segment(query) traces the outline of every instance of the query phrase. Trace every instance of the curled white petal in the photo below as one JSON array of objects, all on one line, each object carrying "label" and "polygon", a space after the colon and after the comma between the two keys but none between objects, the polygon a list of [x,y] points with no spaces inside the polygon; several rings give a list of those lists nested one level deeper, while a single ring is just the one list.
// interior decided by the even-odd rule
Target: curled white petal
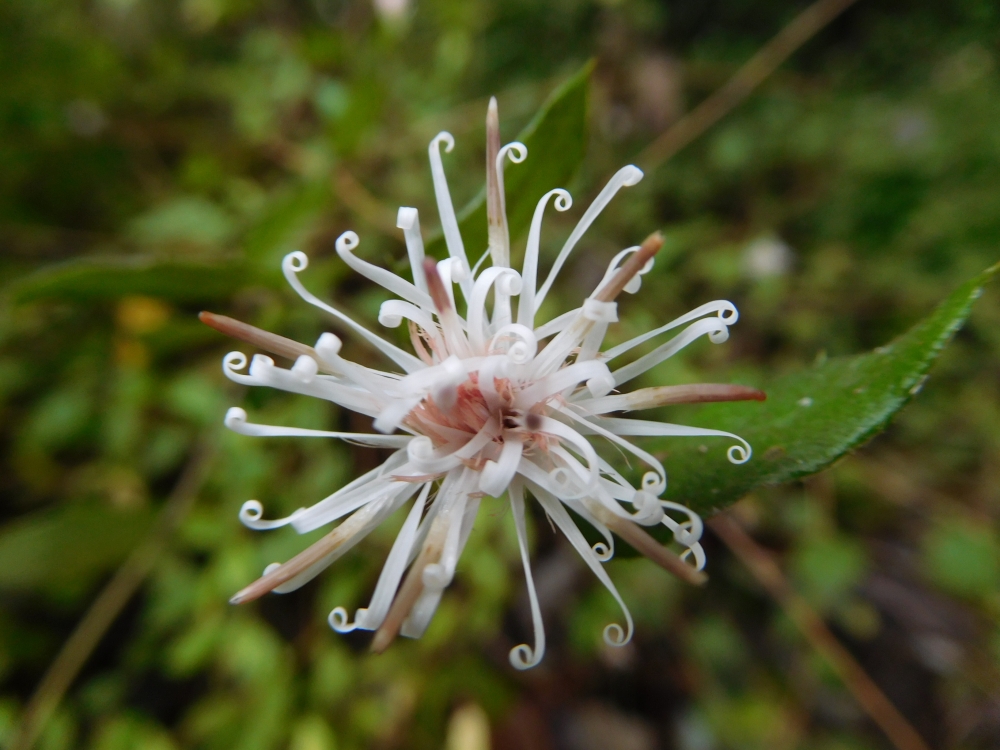
[{"label": "curled white petal", "polygon": [[450,453],[441,454],[435,451],[432,441],[428,438],[423,436],[418,436],[410,441],[407,447],[407,453],[411,463],[417,468],[429,474],[434,473],[444,472],[461,465],[461,460]]},{"label": "curled white petal", "polygon": [[545,208],[550,198],[555,196],[554,206],[561,212],[568,210],[572,205],[572,198],[569,192],[561,188],[557,188],[546,193],[536,205],[528,236],[522,273],[523,287],[519,301],[517,323],[530,328],[534,327],[536,308],[535,296],[537,281],[537,270],[539,253],[541,226]]},{"label": "curled white petal", "polygon": [[482,272],[476,281],[469,299],[467,324],[469,340],[474,352],[482,354],[486,353],[486,337],[488,333],[485,306],[487,296],[491,288],[495,286],[495,294],[497,298],[519,293],[521,288],[520,276],[514,269],[498,267],[491,267]]},{"label": "curled white petal", "polygon": [[589,320],[596,322],[612,323],[618,321],[617,310],[617,303],[613,302],[606,302],[590,297],[585,300],[581,310],[583,317]]},{"label": "curled white petal", "polygon": [[[661,462],[649,453],[628,441],[624,440],[614,429],[610,429],[606,424],[609,420],[601,419],[586,419],[570,409],[561,407],[558,411],[562,415],[577,423],[579,432],[589,431],[601,435],[619,447],[632,454],[648,465],[652,470],[645,473],[642,482],[642,489],[659,497],[666,488],[666,473]],[[606,469],[602,463],[602,470]]]},{"label": "curled white petal", "polygon": [[[569,426],[550,417],[541,417],[539,431],[560,438],[562,442],[571,447],[587,461],[587,475],[584,486],[589,489],[597,484],[599,468],[599,460],[593,447],[587,439]],[[574,481],[569,478],[570,484]]]},{"label": "curled white petal", "polygon": [[446,526],[446,538],[440,560],[423,581],[428,584],[404,622],[400,632],[407,637],[420,637],[426,629],[440,601],[443,590],[439,585],[445,581],[450,581],[454,573],[454,566],[463,548],[480,501],[469,499],[468,494],[474,486],[475,477],[469,468],[449,474],[439,493],[445,495],[438,519]]},{"label": "curled white petal", "polygon": [[244,385],[255,386],[268,386],[291,392],[328,400],[362,414],[375,415],[382,408],[377,404],[378,398],[371,393],[325,376],[314,378],[310,383],[305,383],[289,371],[273,366],[273,361],[263,355],[255,355],[251,374],[244,374],[240,372],[247,364],[246,356],[240,352],[230,352],[223,360],[223,371],[229,379]]},{"label": "curled white petal", "polygon": [[433,309],[433,304],[428,293],[419,289],[414,285],[393,273],[357,258],[352,251],[359,246],[360,242],[358,235],[352,231],[346,231],[337,238],[335,245],[338,255],[354,270],[397,296],[426,309]]},{"label": "curled white petal", "polygon": [[455,302],[454,293],[452,286],[455,279],[453,277],[453,270],[459,271],[462,265],[460,259],[448,258],[438,262],[436,266],[439,275],[447,292],[450,302],[453,308]]},{"label": "curled white petal", "polygon": [[295,251],[285,256],[282,263],[283,272],[287,281],[303,300],[323,310],[345,324],[406,371],[410,372],[423,367],[423,363],[416,357],[391,344],[372,333],[340,311],[316,297],[303,286],[297,275],[308,267],[308,257],[300,251]]},{"label": "curled white petal", "polygon": [[426,293],[428,291],[423,269],[423,262],[425,255],[424,247],[419,222],[418,209],[410,207],[400,207],[397,214],[397,227],[403,229],[414,285],[420,291]]},{"label": "curled white petal", "polygon": [[679,512],[687,517],[685,521],[679,523],[668,515],[664,516],[662,523],[673,532],[675,541],[686,548],[680,557],[685,560],[689,557],[694,557],[695,568],[699,570],[703,569],[706,561],[705,553],[699,541],[703,533],[703,523],[700,517],[688,508],[680,504],[667,501],[660,501],[663,509]]},{"label": "curled white petal", "polygon": [[399,326],[404,319],[410,320],[426,333],[436,345],[443,350],[444,345],[440,338],[438,326],[434,322],[429,313],[408,302],[392,299],[383,302],[380,308],[378,319],[380,324],[386,327],[395,328]]},{"label": "curled white petal", "polygon": [[[462,268],[469,269],[464,247],[444,170],[440,152],[440,144],[445,143],[445,152],[450,152],[454,146],[454,139],[450,133],[442,131],[432,139],[428,148],[433,184],[443,232],[450,257],[458,260]],[[457,278],[467,299],[471,293],[471,273],[468,278]]]},{"label": "curled white petal", "polygon": [[406,417],[421,400],[421,396],[414,396],[407,399],[397,398],[386,404],[373,421],[373,427],[378,431],[388,436],[398,428]]},{"label": "curled white petal", "polygon": [[330,362],[337,358],[342,347],[342,341],[335,335],[326,331],[319,338],[314,348],[321,357]]},{"label": "curled white petal", "polygon": [[663,521],[665,515],[659,499],[653,494],[640,490],[633,494],[632,503],[636,510],[635,522],[645,526],[654,525]]},{"label": "curled white petal", "polygon": [[526,411],[536,404],[552,397],[582,382],[607,375],[609,372],[606,365],[602,362],[591,360],[570,365],[533,383],[518,394],[516,398],[518,406]]},{"label": "curled white petal", "polygon": [[514,364],[525,364],[533,359],[537,351],[537,340],[533,332],[530,328],[515,323],[506,325],[499,329],[491,340],[488,346],[489,353],[501,350],[501,342],[509,341],[506,351],[507,355]]},{"label": "curled white petal", "polygon": [[510,663],[516,669],[523,670],[538,665],[545,653],[545,639],[544,624],[531,570],[527,539],[523,493],[522,485],[518,482],[509,487],[509,495],[528,593],[535,639],[534,649],[523,643],[510,650],[509,657]]},{"label": "curled white petal", "polygon": [[630,612],[610,578],[584,537],[560,502],[552,495],[541,487],[529,482],[531,489],[548,514],[560,529],[601,582],[609,591],[622,609],[626,622],[625,629],[616,623],[609,624],[604,630],[605,642],[612,646],[623,646],[631,640],[634,626]]},{"label": "curled white petal", "polygon": [[536,338],[540,340],[552,335],[559,333],[566,329],[568,325],[578,318],[582,310],[578,308],[564,313],[549,321],[535,328],[534,331]]},{"label": "curled white petal", "polygon": [[479,489],[490,496],[499,497],[508,486],[515,475],[523,450],[523,441],[518,435],[511,433],[506,439],[497,461],[488,460],[480,472]]},{"label": "curled white petal", "polygon": [[279,528],[290,524],[295,518],[296,514],[304,509],[300,509],[286,518],[267,521],[262,519],[263,513],[263,506],[258,500],[249,500],[243,503],[239,512],[239,518],[242,523],[249,528],[256,530],[269,530]]},{"label": "curled white petal", "polygon": [[383,622],[402,579],[411,552],[416,544],[418,527],[431,486],[428,482],[423,487],[398,534],[380,575],[369,605],[366,609],[359,609],[355,617],[355,627],[371,630],[377,629]]},{"label": "curled white petal", "polygon": [[328,623],[333,630],[339,633],[347,633],[351,632],[357,628],[357,624],[349,622],[349,616],[347,611],[344,607],[338,606],[333,609],[329,614],[328,619]]},{"label": "curled white petal", "polygon": [[[717,300],[700,306],[660,327],[636,337],[603,353],[603,357],[608,361],[663,333],[705,316],[714,314],[723,328],[735,324],[738,319],[738,311],[732,303],[726,300]],[[712,330],[719,330],[719,326],[715,326]]]},{"label": "curled white petal", "polygon": [[512,163],[521,163],[526,159],[528,152],[527,146],[520,142],[515,141],[503,146],[499,151],[496,158],[496,166],[498,174],[502,174],[503,170],[505,157],[510,159]]},{"label": "curled white petal", "polygon": [[318,372],[318,364],[314,358],[305,353],[297,358],[291,369],[293,374],[305,383],[311,382]]},{"label": "curled white petal", "polygon": [[629,165],[619,170],[611,179],[584,214],[565,243],[536,298],[535,306],[541,306],[561,268],[579,240],[597,217],[604,209],[622,187],[635,185],[642,179],[643,175],[642,171],[633,165]]},{"label": "curled white petal", "polygon": [[643,420],[618,418],[602,418],[599,423],[615,434],[621,436],[714,436],[729,437],[739,441],[738,445],[731,446],[727,451],[728,460],[735,464],[741,464],[747,462],[752,456],[752,449],[749,443],[740,436],[724,431]]},{"label": "curled white petal", "polygon": [[600,374],[587,380],[587,389],[594,398],[599,398],[607,395],[615,387],[615,380],[611,373],[600,373]]},{"label": "curled white petal", "polygon": [[256,383],[253,378],[239,372],[247,366],[248,361],[246,356],[243,352],[237,351],[232,351],[225,355],[222,366],[223,372],[228,378],[243,384],[255,385]]},{"label": "curled white petal", "polygon": [[247,422],[247,412],[240,407],[232,407],[227,412],[225,419],[225,426],[233,431],[246,436],[257,437],[324,437],[340,439],[362,445],[374,447],[386,447],[405,448],[413,438],[407,435],[380,435],[361,433],[350,433],[265,425]]},{"label": "curled white petal", "polygon": [[697,320],[673,338],[632,363],[614,371],[615,381],[616,386],[625,383],[650,369],[672,356],[703,335],[708,335],[717,343],[716,338],[728,336],[727,324],[721,317],[710,317]]}]

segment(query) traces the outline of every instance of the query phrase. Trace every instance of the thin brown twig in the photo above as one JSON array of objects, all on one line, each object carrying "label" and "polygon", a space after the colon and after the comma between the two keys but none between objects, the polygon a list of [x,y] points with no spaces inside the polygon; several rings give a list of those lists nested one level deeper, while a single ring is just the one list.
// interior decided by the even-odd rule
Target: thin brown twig
[{"label": "thin brown twig", "polygon": [[897,750],[929,750],[928,745],[844,646],[839,641],[812,607],[796,592],[782,572],[773,555],[757,543],[730,514],[720,513],[707,523],[724,543],[747,567],[758,582],[778,604],[808,642],[828,663],[871,719],[880,727]]},{"label": "thin brown twig", "polygon": [[654,169],[693,141],[741,103],[789,57],[806,42],[854,3],[857,0],[817,0],[792,20],[739,69],[730,80],[670,127],[640,153],[636,161],[645,170]]},{"label": "thin brown twig", "polygon": [[153,528],[145,539],[131,554],[99,594],[67,640],[37,687],[26,708],[10,750],[31,750],[44,727],[95,648],[149,573],[169,542],[171,536],[190,510],[208,474],[208,469],[215,452],[215,442],[203,439],[195,448]]}]

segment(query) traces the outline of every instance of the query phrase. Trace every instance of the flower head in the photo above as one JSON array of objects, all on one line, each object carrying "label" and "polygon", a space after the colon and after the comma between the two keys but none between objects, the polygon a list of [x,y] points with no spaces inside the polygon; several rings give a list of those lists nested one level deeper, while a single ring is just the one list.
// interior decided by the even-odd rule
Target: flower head
[{"label": "flower head", "polygon": [[[286,370],[264,355],[227,354],[222,369],[231,380],[322,398],[372,418],[376,433],[343,433],[253,424],[241,408],[228,410],[227,427],[246,436],[323,436],[394,451],[383,464],[309,507],[278,520],[264,520],[262,505],[254,499],[243,504],[239,518],[253,530],[290,525],[302,534],[340,520],[328,535],[286,563],[269,565],[262,577],[233,597],[234,604],[300,587],[340,557],[396,510],[412,502],[368,604],[351,618],[343,607],[334,608],[329,619],[335,631],[376,630],[373,648],[381,652],[399,633],[416,638],[425,631],[451,578],[482,503],[507,494],[519,542],[535,629],[535,644],[514,647],[509,658],[517,669],[536,665],[545,651],[544,630],[529,561],[525,523],[525,495],[530,493],[623,608],[624,623],[605,628],[606,642],[620,646],[632,638],[632,617],[602,565],[614,554],[615,534],[679,576],[695,583],[703,579],[702,521],[692,510],[661,498],[668,480],[663,464],[628,438],[643,436],[727,436],[738,442],[727,450],[732,463],[748,461],[751,446],[731,433],[607,415],[679,402],[762,399],[760,391],[729,385],[680,385],[617,393],[621,387],[702,336],[721,344],[738,315],[730,301],[714,301],[607,351],[601,348],[608,327],[618,319],[616,299],[622,291],[635,294],[663,241],[657,233],[614,256],[597,288],[578,307],[543,323],[535,319],[562,266],[592,222],[622,188],[638,183],[643,172],[628,165],[615,174],[582,216],[539,285],[539,249],[543,215],[551,203],[558,212],[571,209],[571,195],[559,187],[545,194],[535,207],[520,272],[512,268],[503,179],[505,162],[524,162],[528,149],[518,141],[500,147],[495,99],[487,115],[487,201],[491,265],[478,272],[469,266],[440,155],[454,146],[451,134],[441,133],[430,142],[429,155],[439,214],[449,258],[437,261],[425,256],[417,209],[400,207],[398,215],[410,262],[411,280],[357,258],[358,235],[348,230],[336,240],[336,252],[352,269],[396,295],[380,307],[379,322],[386,327],[408,327],[414,353],[404,351],[309,292],[298,276],[309,267],[306,254],[293,251],[282,261],[285,278],[298,294],[383,354],[395,367],[382,372],[341,358],[341,339],[325,332],[313,348],[211,313],[202,313],[204,322],[295,363]],[[597,440],[612,445],[646,466],[640,485],[635,487],[593,447]],[[629,364],[612,369],[614,361],[637,346],[676,329],[674,337]],[[642,527],[667,526],[683,553],[678,556],[652,538]],[[604,539],[591,546],[567,510],[589,522]]]}]

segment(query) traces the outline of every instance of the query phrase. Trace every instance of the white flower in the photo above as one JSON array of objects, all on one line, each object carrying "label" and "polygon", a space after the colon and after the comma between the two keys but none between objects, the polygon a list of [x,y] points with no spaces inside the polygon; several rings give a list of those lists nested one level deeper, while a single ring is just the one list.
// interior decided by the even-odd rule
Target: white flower
[{"label": "white flower", "polygon": [[[382,304],[378,322],[393,329],[406,322],[415,354],[400,349],[310,293],[298,276],[309,266],[306,254],[294,251],[283,260],[284,276],[297,293],[392,360],[395,370],[376,370],[342,359],[340,338],[325,332],[313,348],[207,312],[201,319],[220,330],[295,362],[288,370],[260,353],[249,363],[240,351],[226,355],[223,368],[229,378],[242,384],[267,386],[324,399],[373,418],[377,434],[344,433],[251,424],[244,409],[230,408],[225,421],[230,429],[248,436],[308,436],[336,438],[367,446],[395,449],[382,465],[315,504],[280,520],[262,520],[262,505],[255,499],[244,503],[239,518],[253,530],[290,525],[302,534],[341,519],[328,535],[286,563],[269,565],[262,578],[232,597],[237,604],[273,591],[287,593],[313,578],[411,499],[412,503],[367,607],[356,611],[352,622],[342,606],[331,611],[330,623],[337,631],[377,630],[372,649],[382,651],[398,633],[418,638],[426,629],[453,574],[484,498],[508,497],[520,546],[535,629],[535,644],[513,648],[509,660],[517,669],[537,665],[545,649],[544,631],[529,562],[525,524],[525,493],[530,492],[622,607],[625,625],[607,625],[604,639],[613,646],[628,643],[633,631],[632,617],[602,565],[614,554],[614,533],[663,566],[691,582],[703,580],[702,521],[686,507],[660,498],[668,480],[661,462],[626,438],[634,436],[728,436],[740,442],[727,450],[732,463],[748,461],[751,446],[731,433],[606,415],[681,402],[764,398],[761,392],[739,386],[694,385],[648,388],[621,395],[614,391],[704,335],[717,344],[725,340],[738,312],[729,301],[713,301],[638,337],[602,352],[601,345],[609,325],[617,321],[616,298],[621,291],[636,293],[662,242],[658,234],[615,255],[597,289],[577,308],[540,324],[535,317],[564,263],[586,230],[621,188],[637,184],[643,172],[631,165],[616,173],[579,220],[542,283],[538,284],[539,241],[543,214],[551,200],[558,212],[571,209],[570,193],[557,188],[544,195],[534,211],[520,272],[511,268],[503,183],[504,162],[524,162],[528,149],[517,141],[500,148],[495,99],[487,117],[487,168],[490,268],[470,269],[442,165],[440,145],[451,151],[453,136],[441,132],[428,146],[433,182],[449,258],[436,262],[425,256],[417,209],[401,207],[397,218],[408,248],[412,282],[354,256],[359,236],[348,230],[336,240],[336,251],[348,266],[398,297]],[[633,487],[591,444],[597,438],[629,454],[647,467],[639,488]],[[639,345],[676,328],[679,333],[629,364],[612,370],[612,362]],[[684,552],[679,558],[640,528],[660,524],[667,526]],[[604,540],[591,547],[568,512],[569,508],[599,531]]]}]

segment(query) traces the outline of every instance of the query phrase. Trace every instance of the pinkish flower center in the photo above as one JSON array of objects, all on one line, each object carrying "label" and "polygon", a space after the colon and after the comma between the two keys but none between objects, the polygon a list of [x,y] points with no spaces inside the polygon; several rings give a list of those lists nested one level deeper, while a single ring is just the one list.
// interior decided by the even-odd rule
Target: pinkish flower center
[{"label": "pinkish flower center", "polygon": [[[514,396],[513,384],[506,378],[494,378],[494,385],[500,406],[492,413],[485,397],[479,387],[478,373],[473,372],[466,381],[458,386],[454,403],[447,407],[437,404],[431,395],[426,396],[406,417],[405,424],[417,432],[430,438],[436,447],[456,442],[456,432],[465,433],[469,438],[480,432],[491,417],[495,417],[504,430],[521,429],[524,423],[523,414],[513,406]],[[529,414],[527,420],[537,422],[537,415]]]}]

